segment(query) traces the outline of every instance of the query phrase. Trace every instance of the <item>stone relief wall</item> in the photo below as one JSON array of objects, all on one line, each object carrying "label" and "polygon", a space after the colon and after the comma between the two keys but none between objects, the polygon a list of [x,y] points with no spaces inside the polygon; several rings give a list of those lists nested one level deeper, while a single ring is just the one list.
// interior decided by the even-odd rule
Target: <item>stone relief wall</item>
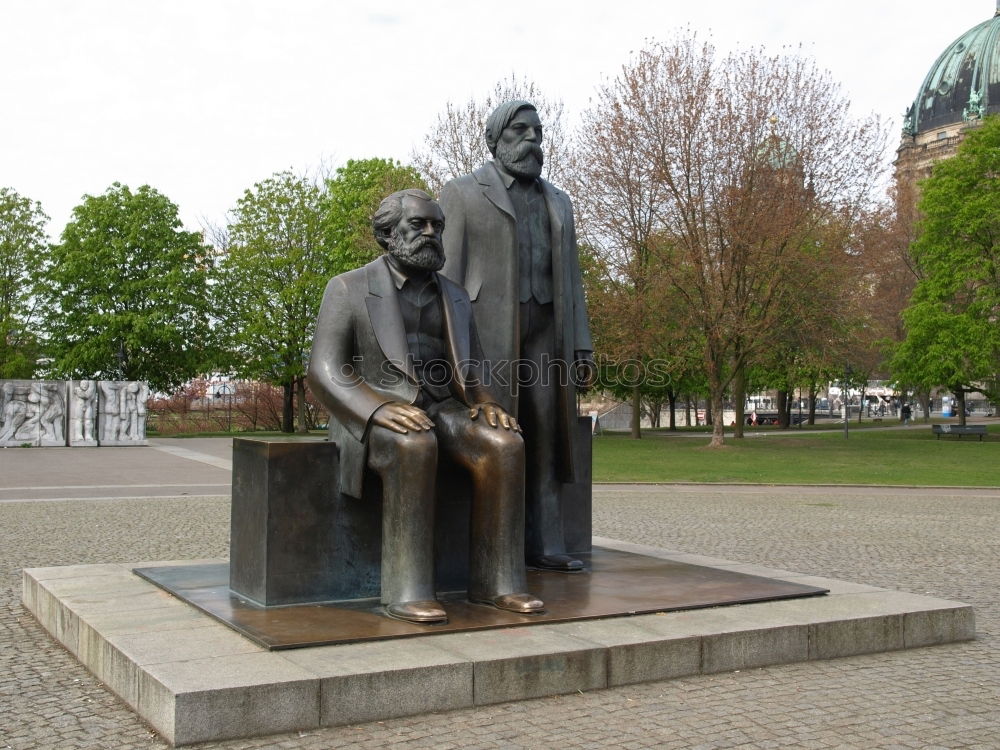
[{"label": "stone relief wall", "polygon": [[146,402],[149,396],[149,390],[145,383],[134,381],[125,382],[99,381],[99,444],[113,446],[145,444],[146,412]]},{"label": "stone relief wall", "polygon": [[2,380],[0,384],[0,447],[35,446],[51,446],[146,445],[146,402],[149,396],[149,388],[145,383],[134,381],[54,381]]}]

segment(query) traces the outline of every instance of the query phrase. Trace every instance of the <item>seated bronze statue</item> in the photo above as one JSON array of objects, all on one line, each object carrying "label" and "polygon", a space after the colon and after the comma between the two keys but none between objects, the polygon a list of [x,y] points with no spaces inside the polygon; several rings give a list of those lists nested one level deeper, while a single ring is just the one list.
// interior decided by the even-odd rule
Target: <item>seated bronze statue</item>
[{"label": "seated bronze statue", "polygon": [[388,615],[415,623],[446,622],[447,614],[435,596],[433,538],[438,455],[442,453],[469,472],[473,484],[468,600],[519,613],[540,613],[544,603],[527,591],[524,551],[524,446],[516,419],[502,409],[488,386],[469,298],[465,290],[437,273],[444,263],[442,240],[444,216],[438,204],[422,190],[405,190],[386,197],[373,217],[374,235],[386,254],[367,265],[329,280],[317,321],[308,377],[313,391],[331,414],[331,437],[340,446],[341,492],[360,499],[365,469],[378,473],[383,487],[381,598]]}]

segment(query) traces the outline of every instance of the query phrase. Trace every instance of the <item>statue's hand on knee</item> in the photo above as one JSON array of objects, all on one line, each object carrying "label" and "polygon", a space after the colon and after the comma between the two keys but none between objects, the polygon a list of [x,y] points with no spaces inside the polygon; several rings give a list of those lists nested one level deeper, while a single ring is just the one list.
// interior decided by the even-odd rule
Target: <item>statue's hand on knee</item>
[{"label": "statue's hand on knee", "polygon": [[482,414],[490,426],[496,428],[498,425],[504,429],[519,433],[523,432],[518,424],[514,416],[509,414],[500,407],[495,404],[489,403],[475,404],[470,409],[470,419],[475,420]]},{"label": "statue's hand on knee", "polygon": [[404,435],[410,431],[429,431],[434,427],[434,423],[424,411],[418,407],[400,402],[387,402],[377,409],[372,416],[372,423]]}]

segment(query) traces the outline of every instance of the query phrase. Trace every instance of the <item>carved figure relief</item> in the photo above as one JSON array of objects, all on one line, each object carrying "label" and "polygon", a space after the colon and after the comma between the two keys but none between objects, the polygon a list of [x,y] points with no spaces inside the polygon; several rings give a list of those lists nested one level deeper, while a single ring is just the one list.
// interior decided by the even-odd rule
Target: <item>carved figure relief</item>
[{"label": "carved figure relief", "polygon": [[12,381],[5,381],[0,389],[0,446],[37,445],[39,440],[39,405],[40,397],[32,381]]},{"label": "carved figure relief", "polygon": [[36,383],[38,396],[39,444],[43,446],[66,446],[65,424],[67,415],[66,410],[66,382],[41,381]]},{"label": "carved figure relief", "polygon": [[[19,442],[17,438],[24,433],[23,427],[28,418],[28,401],[31,394],[31,388],[30,383],[26,386],[19,381],[7,380],[0,391],[0,446],[21,445],[23,441]],[[35,442],[33,437],[30,442]]]},{"label": "carved figure relief", "polygon": [[100,396],[100,444],[115,444],[118,430],[118,391],[121,384],[111,381],[100,381],[98,385]]},{"label": "carved figure relief", "polygon": [[98,386],[100,398],[99,441],[101,445],[128,445],[145,444],[146,408],[145,403],[148,397],[148,387],[143,383],[136,381],[125,382],[99,381]]},{"label": "carved figure relief", "polygon": [[94,446],[98,444],[96,431],[97,423],[97,404],[98,400],[97,381],[91,380],[73,381],[71,385],[71,423],[70,444],[76,446]]}]

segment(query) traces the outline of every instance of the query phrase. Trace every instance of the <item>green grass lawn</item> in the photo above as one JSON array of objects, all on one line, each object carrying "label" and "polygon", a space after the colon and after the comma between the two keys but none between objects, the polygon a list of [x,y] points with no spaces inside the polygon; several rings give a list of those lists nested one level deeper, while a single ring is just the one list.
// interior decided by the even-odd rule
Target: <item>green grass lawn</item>
[{"label": "green grass lawn", "polygon": [[846,441],[841,431],[815,435],[771,434],[736,440],[727,435],[725,448],[707,449],[707,438],[675,437],[661,433],[647,434],[637,442],[622,434],[606,433],[594,439],[594,482],[687,482],[808,484],[944,485],[1000,487],[1000,424],[982,443],[974,437],[935,439],[929,426],[921,430],[875,431],[867,430],[852,432]]},{"label": "green grass lawn", "polygon": [[[632,441],[626,434],[606,432],[593,440],[593,475],[596,482],[692,482],[790,484],[837,484],[981,486],[1000,487],[1000,424],[990,426],[990,434],[982,443],[974,437],[936,439],[929,426],[914,430],[886,430],[856,429],[852,423],[849,439],[843,439],[843,426],[821,434],[796,434],[794,430],[781,433],[766,427],[737,441],[727,432],[725,448],[707,449],[708,435],[680,437],[665,431],[646,431],[642,440]],[[278,432],[234,433],[208,432],[170,437],[247,436],[283,436]],[[313,431],[320,436],[326,431]]]}]

